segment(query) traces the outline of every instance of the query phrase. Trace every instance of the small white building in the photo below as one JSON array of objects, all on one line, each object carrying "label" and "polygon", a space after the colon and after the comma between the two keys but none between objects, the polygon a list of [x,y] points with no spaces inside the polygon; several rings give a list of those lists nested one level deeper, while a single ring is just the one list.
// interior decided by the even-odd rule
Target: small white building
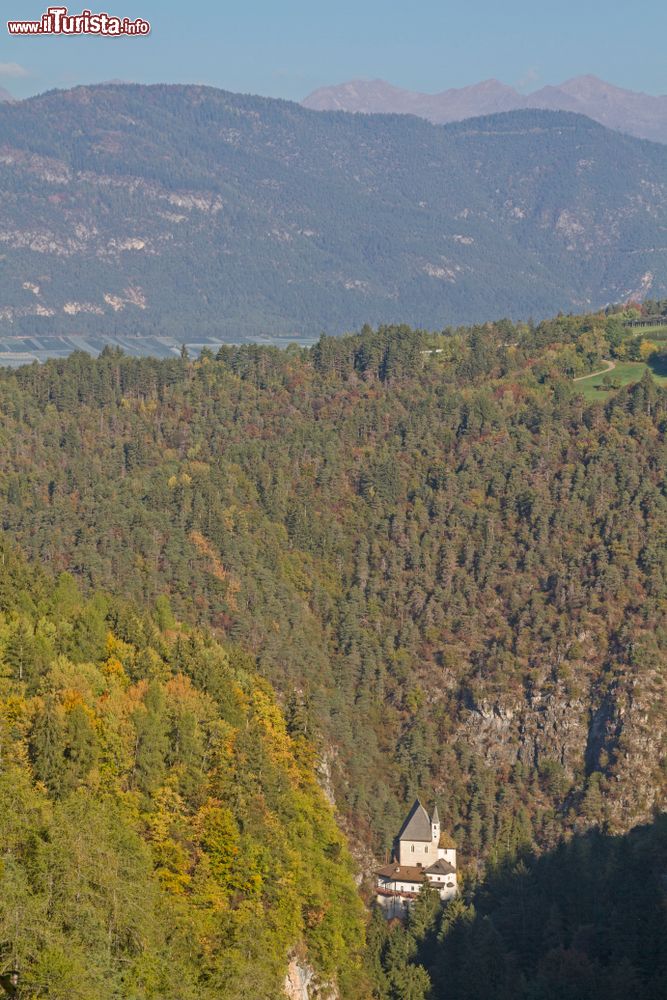
[{"label": "small white building", "polygon": [[423,884],[427,882],[435,888],[443,901],[452,898],[457,891],[456,849],[443,844],[437,805],[430,816],[417,798],[400,830],[395,844],[392,862],[377,870],[377,902],[387,917],[402,916],[420,891]]}]

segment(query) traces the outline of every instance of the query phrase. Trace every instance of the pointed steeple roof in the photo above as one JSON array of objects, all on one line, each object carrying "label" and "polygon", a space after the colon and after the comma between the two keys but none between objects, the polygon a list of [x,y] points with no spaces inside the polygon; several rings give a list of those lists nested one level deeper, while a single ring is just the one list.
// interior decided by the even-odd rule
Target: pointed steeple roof
[{"label": "pointed steeple roof", "polygon": [[431,819],[431,824],[440,824],[438,809],[435,803]]},{"label": "pointed steeple roof", "polygon": [[431,822],[427,812],[418,799],[416,799],[398,835],[398,840],[408,840],[420,842],[431,842]]}]

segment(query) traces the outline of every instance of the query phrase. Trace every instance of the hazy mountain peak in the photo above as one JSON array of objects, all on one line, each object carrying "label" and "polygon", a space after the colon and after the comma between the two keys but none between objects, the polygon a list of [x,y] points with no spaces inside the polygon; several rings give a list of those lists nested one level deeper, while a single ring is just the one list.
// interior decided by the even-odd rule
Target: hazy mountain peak
[{"label": "hazy mountain peak", "polygon": [[453,88],[446,92],[453,92],[458,89],[460,91],[485,93],[491,91],[501,91],[507,93],[517,94],[518,92],[512,87],[494,78],[489,78],[482,81],[459,88]]},{"label": "hazy mountain peak", "polygon": [[654,96],[621,88],[592,74],[584,74],[567,80],[559,85],[548,85],[528,95],[520,94],[516,89],[493,78],[458,88],[450,88],[436,94],[425,94],[402,89],[381,80],[369,81],[353,81],[348,84],[320,88],[304,100],[304,106],[320,110],[342,110],[373,113],[412,113],[438,124],[499,112],[531,107],[579,112],[609,127],[642,138],[667,143],[667,96]]},{"label": "hazy mountain peak", "polygon": [[421,99],[422,95],[397,87],[381,79],[355,79],[333,87],[325,87],[315,90],[302,102],[305,107],[314,110],[340,110],[371,113],[389,110],[405,113],[412,112],[412,103]]},{"label": "hazy mountain peak", "polygon": [[565,93],[573,95],[579,98],[590,97],[588,98],[606,96],[624,99],[628,96],[646,98],[648,101],[658,99],[642,92],[630,91],[605,81],[593,74],[586,74],[571,78],[559,85],[558,89]]}]

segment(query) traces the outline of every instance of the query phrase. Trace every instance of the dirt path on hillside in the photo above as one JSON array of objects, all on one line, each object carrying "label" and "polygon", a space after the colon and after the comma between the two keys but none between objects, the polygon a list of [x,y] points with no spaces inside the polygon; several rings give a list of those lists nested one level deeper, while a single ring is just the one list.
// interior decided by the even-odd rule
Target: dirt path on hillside
[{"label": "dirt path on hillside", "polygon": [[572,381],[577,382],[595,377],[602,374],[606,374],[611,371],[615,369],[616,363],[610,360],[606,360],[605,363],[607,366],[607,368],[585,375],[574,378]]}]

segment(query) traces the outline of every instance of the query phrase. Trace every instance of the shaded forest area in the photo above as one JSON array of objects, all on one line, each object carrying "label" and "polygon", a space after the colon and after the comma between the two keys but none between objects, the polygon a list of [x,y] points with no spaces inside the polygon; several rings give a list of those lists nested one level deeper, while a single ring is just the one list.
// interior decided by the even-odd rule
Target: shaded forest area
[{"label": "shaded forest area", "polygon": [[667,870],[667,817],[663,816],[652,825],[634,830],[629,835],[610,837],[597,831],[578,836],[539,858],[526,857],[490,870],[482,886],[442,908],[433,891],[421,893],[406,926],[390,925],[376,913],[369,932],[370,967],[382,996],[397,1000],[545,1000],[661,1000],[667,993],[667,911],[665,905],[665,874]]}]

